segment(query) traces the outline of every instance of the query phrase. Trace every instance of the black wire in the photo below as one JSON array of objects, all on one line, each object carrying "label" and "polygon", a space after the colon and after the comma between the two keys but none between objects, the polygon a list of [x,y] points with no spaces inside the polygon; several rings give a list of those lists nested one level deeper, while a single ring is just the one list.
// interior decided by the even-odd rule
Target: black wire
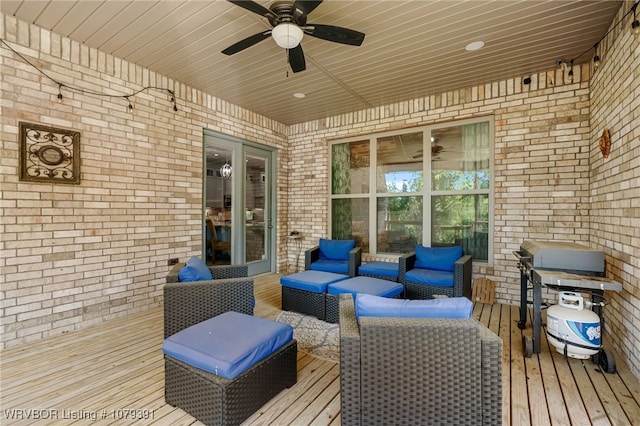
[{"label": "black wire", "polygon": [[593,49],[597,46],[614,30],[624,21],[627,16],[633,12],[635,16],[635,12],[637,8],[640,3],[640,0],[638,0],[620,20],[616,24],[612,26],[610,30],[605,33],[594,45],[594,46],[586,50],[570,61],[573,61],[581,57]]},{"label": "black wire", "polygon": [[1,43],[24,61],[44,76],[54,83],[58,85],[59,92],[58,97],[60,100],[61,90],[63,87],[69,90],[79,93],[112,98],[125,98],[129,103],[129,107],[131,107],[131,103],[128,98],[133,97],[144,91],[153,90],[164,91],[168,92],[171,96],[170,102],[174,103],[174,111],[177,111],[177,105],[174,91],[170,89],[156,86],[147,86],[142,88],[127,95],[117,94],[119,95],[114,95],[96,92],[81,88],[67,85],[55,79],[31,62],[24,56],[9,45],[5,40],[0,38],[0,43]]}]

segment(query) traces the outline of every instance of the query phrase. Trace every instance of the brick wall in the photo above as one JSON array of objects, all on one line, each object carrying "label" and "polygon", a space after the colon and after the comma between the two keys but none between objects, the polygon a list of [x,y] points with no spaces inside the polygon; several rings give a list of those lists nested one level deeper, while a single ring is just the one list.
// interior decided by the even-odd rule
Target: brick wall
[{"label": "brick wall", "polygon": [[[630,18],[626,18],[625,24],[615,29],[603,45],[602,64],[592,77],[591,90],[591,122],[589,151],[590,209],[590,238],[592,246],[605,252],[607,260],[607,275],[623,283],[624,291],[608,295],[608,305],[605,309],[608,333],[607,337],[629,362],[636,376],[640,378],[640,95],[640,38],[634,38],[630,31]],[[603,157],[597,144],[605,128],[611,133],[611,152],[607,160]],[[622,13],[630,10],[633,2],[625,1],[616,21],[622,19]]]},{"label": "brick wall", "polygon": [[[158,86],[176,91],[179,112],[175,112],[166,92],[148,91],[132,98],[134,111],[129,113],[127,101],[79,94],[63,88],[63,103],[57,103],[58,87],[4,46],[0,48],[2,82],[0,206],[0,312],[1,349],[159,306],[169,258],[178,257],[181,261],[201,253],[202,211],[202,159],[203,127],[279,148],[285,147],[285,127],[278,123],[101,52],[80,45],[50,32],[0,14],[0,34],[11,46],[52,77],[68,84],[104,93],[130,93],[145,86]],[[73,185],[22,182],[18,180],[18,121],[50,125],[81,132],[81,184]],[[285,180],[284,170],[278,180]],[[286,211],[284,202],[279,208]]]},{"label": "brick wall", "polygon": [[494,153],[495,233],[493,267],[477,263],[474,267],[475,276],[486,276],[498,280],[497,298],[504,303],[519,303],[519,273],[513,253],[524,239],[553,239],[589,243],[589,67],[576,67],[574,81],[569,81],[560,69],[533,75],[529,85],[521,84],[522,77],[408,101],[396,104],[288,127],[290,148],[295,151],[295,162],[302,167],[292,169],[289,179],[297,185],[290,184],[289,226],[296,229],[307,229],[304,240],[305,248],[315,244],[318,238],[328,236],[328,154],[329,140],[480,116],[491,116],[495,125]]}]

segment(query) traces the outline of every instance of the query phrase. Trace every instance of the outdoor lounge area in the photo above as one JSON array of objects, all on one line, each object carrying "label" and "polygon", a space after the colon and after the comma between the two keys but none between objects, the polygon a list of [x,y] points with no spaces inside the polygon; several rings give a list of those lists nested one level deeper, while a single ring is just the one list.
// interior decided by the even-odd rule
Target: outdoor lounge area
[{"label": "outdoor lounge area", "polygon": [[[58,416],[97,416],[96,424],[121,424],[122,417],[135,415],[145,420],[143,424],[174,425],[201,425],[188,414],[164,402],[163,360],[161,346],[163,335],[162,309],[155,309],[130,317],[3,351],[0,367],[2,371],[3,409],[14,407],[36,407],[43,410],[66,408],[67,413],[59,412]],[[615,375],[604,374],[591,362],[564,358],[545,344],[542,352],[528,359],[522,355],[521,330],[516,327],[517,307],[499,304],[490,305],[474,304],[473,316],[503,339],[502,418],[504,425],[578,424],[583,425],[637,425],[640,418],[640,383],[622,364]],[[297,384],[277,395],[246,420],[242,425],[296,425],[337,426],[341,425],[339,364],[315,358],[299,350],[297,364]],[[280,277],[276,273],[255,277],[256,316],[275,319],[280,311]],[[53,419],[39,421],[39,425],[60,424]],[[9,424],[31,424],[23,419]],[[84,370],[88,374],[75,374]],[[78,424],[90,424],[85,420]]]},{"label": "outdoor lounge area", "polygon": [[[220,0],[68,1],[4,0],[0,2],[0,134],[0,425],[126,424],[197,425],[225,419],[246,425],[355,425],[357,421],[399,424],[409,410],[376,403],[378,385],[354,370],[386,356],[472,353],[434,365],[405,383],[430,390],[424,406],[441,408],[440,399],[472,394],[467,403],[490,423],[510,425],[640,425],[640,0],[469,1],[409,0],[385,1]],[[425,348],[412,352],[412,335],[385,351],[367,339],[377,321],[350,322],[353,339],[370,346],[349,352],[353,366],[340,361],[342,301],[350,294],[385,298],[387,304],[469,297],[472,326],[411,323],[419,332],[440,333],[437,348],[429,347],[430,335],[418,340]],[[211,279],[240,279],[244,286],[216,294],[167,297],[168,291],[193,289],[167,277],[170,270],[195,257],[209,267],[239,268],[242,274]],[[565,308],[590,314],[581,336],[595,341],[597,360],[571,358],[593,347],[570,351],[562,325],[571,325]],[[284,28],[298,29],[294,45],[283,47],[277,35]],[[172,308],[185,312],[186,320],[164,328]],[[349,410],[359,404],[385,411],[362,417]],[[457,390],[456,360],[473,363],[459,368],[461,378],[474,384]],[[349,247],[320,251],[328,242],[349,241]],[[341,275],[337,281],[310,279],[319,272]],[[446,261],[432,261],[435,251],[452,250]],[[195,360],[190,351],[194,345],[207,356]],[[241,303],[243,318],[226,314]],[[232,369],[219,367],[232,353]],[[242,406],[228,417],[229,406]]]}]

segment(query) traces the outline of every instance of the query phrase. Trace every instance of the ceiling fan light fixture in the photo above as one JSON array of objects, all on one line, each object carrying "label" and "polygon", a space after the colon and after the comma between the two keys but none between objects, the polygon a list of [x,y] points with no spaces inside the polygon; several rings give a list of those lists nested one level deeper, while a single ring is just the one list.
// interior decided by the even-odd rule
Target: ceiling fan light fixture
[{"label": "ceiling fan light fixture", "polygon": [[298,46],[303,37],[303,32],[301,28],[294,24],[288,22],[284,22],[274,27],[271,34],[277,45],[285,49],[290,49],[294,48]]}]

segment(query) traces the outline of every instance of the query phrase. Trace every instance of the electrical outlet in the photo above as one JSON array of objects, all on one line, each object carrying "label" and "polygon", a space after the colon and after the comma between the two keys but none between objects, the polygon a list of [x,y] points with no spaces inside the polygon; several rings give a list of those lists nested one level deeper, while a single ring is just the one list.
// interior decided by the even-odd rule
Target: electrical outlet
[{"label": "electrical outlet", "polygon": [[168,266],[173,266],[179,263],[179,259],[177,258],[170,258],[168,261]]}]

